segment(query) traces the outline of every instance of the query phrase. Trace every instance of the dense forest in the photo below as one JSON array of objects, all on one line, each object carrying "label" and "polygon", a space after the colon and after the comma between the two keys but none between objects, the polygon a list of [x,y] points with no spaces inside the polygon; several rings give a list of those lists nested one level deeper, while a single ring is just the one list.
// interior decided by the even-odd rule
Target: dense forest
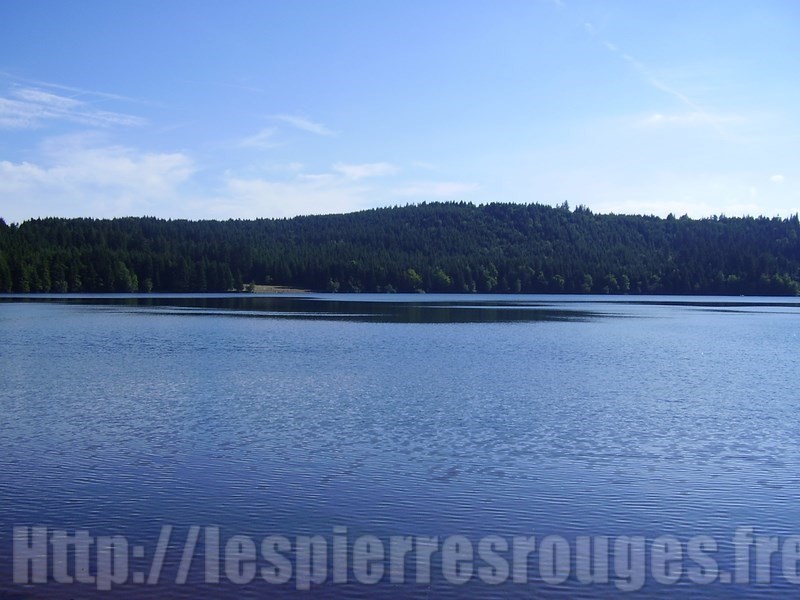
[{"label": "dense forest", "polygon": [[192,292],[246,290],[253,284],[272,284],[327,292],[454,292],[793,295],[800,293],[800,225],[796,214],[789,219],[712,217],[707,219],[595,214],[583,207],[506,204],[433,203],[412,206],[374,209],[350,214],[273,219],[213,221],[165,220],[147,217],[105,220],[49,218],[9,225],[0,218],[0,292]]}]

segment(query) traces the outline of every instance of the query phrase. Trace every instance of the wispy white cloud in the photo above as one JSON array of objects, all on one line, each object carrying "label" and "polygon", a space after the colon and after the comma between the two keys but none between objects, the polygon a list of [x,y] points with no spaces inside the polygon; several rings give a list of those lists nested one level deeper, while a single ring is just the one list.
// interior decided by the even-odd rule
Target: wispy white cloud
[{"label": "wispy white cloud", "polygon": [[785,181],[785,177],[783,175],[777,174],[770,177],[770,182],[778,184],[782,183]]},{"label": "wispy white cloud", "polygon": [[642,79],[652,87],[669,95],[676,99],[694,112],[703,112],[687,95],[663,82],[657,77],[641,62],[636,58],[625,52],[620,51],[617,45],[611,42],[605,41],[604,45],[608,50],[622,58],[626,62],[642,77]]},{"label": "wispy white cloud", "polygon": [[331,136],[336,135],[336,132],[321,124],[302,116],[295,115],[279,114],[272,117],[277,120],[285,123],[303,131],[313,133],[322,136]]},{"label": "wispy white cloud", "polygon": [[[659,75],[634,56],[624,51],[614,42],[607,40],[602,40],[603,47],[629,65],[638,75],[643,82],[652,88],[661,92],[675,100],[685,108],[686,112],[679,114],[654,113],[643,122],[649,125],[661,125],[706,126],[716,129],[717,133],[730,137],[729,131],[726,131],[726,126],[743,123],[745,120],[742,116],[734,114],[724,114],[705,109],[683,90],[676,86],[668,83]],[[587,22],[587,31],[593,38],[596,34],[596,30]]]},{"label": "wispy white cloud", "polygon": [[[653,87],[677,99],[687,107],[693,111],[698,112],[702,112],[698,105],[682,92],[668,85],[651,74],[643,66],[639,65],[637,68],[644,76],[648,83]],[[626,61],[630,58],[627,54],[626,56]],[[636,65],[635,61],[633,64]]]},{"label": "wispy white cloud", "polygon": [[12,91],[12,95],[16,96],[20,100],[65,110],[76,109],[84,105],[81,101],[32,88],[17,88]]},{"label": "wispy white cloud", "polygon": [[383,162],[376,163],[350,164],[337,164],[333,166],[333,170],[338,173],[349,179],[355,180],[392,175],[398,172],[398,168],[394,165]]},{"label": "wispy white cloud", "polygon": [[205,202],[201,209],[204,213],[220,218],[290,217],[300,214],[319,214],[351,212],[375,206],[388,199],[387,186],[379,179],[399,173],[399,167],[386,162],[350,163],[336,163],[326,170],[311,170],[299,163],[284,165],[280,169],[266,168],[260,173],[246,172],[228,173],[213,198]]},{"label": "wispy white cloud", "polygon": [[[128,147],[103,144],[101,139],[94,136],[68,136],[48,140],[43,145],[41,159],[34,162],[0,161],[0,197],[13,201],[13,206],[7,206],[4,216],[11,221],[34,216],[87,216],[104,217],[131,214],[155,214],[163,204],[174,204],[180,198],[178,188],[189,179],[196,170],[191,159],[182,153],[145,153]],[[24,214],[17,215],[12,212],[24,208]]]},{"label": "wispy white cloud", "polygon": [[0,71],[0,74],[6,78],[26,85],[22,87],[29,87],[42,88],[67,92],[73,97],[86,97],[90,99],[98,99],[111,100],[129,103],[144,104],[151,105],[154,103],[142,99],[108,92],[93,90],[57,83],[25,78],[6,72]]},{"label": "wispy white cloud", "polygon": [[309,182],[334,182],[337,180],[337,176],[332,173],[299,173],[296,178],[298,181]]},{"label": "wispy white cloud", "polygon": [[726,124],[732,124],[744,121],[741,116],[735,115],[724,115],[698,111],[678,114],[671,114],[655,113],[643,119],[641,124],[653,126],[674,125],[699,125],[718,126]]},{"label": "wispy white cloud", "polygon": [[36,88],[13,86],[4,96],[0,96],[0,128],[11,129],[23,129],[40,127],[49,121],[63,121],[95,127],[130,126],[144,125],[147,120],[138,116],[117,112],[98,110],[85,101]]},{"label": "wispy white cloud", "polygon": [[327,171],[295,172],[286,177],[261,176],[229,174],[213,200],[206,203],[202,210],[214,216],[222,218],[288,217],[300,214],[319,214],[352,212],[375,206],[391,204],[398,196],[416,200],[448,198],[457,199],[461,195],[476,191],[478,186],[472,183],[429,181],[415,181],[400,186],[392,179],[390,184],[379,178],[397,174],[401,169],[389,163],[376,162],[358,164],[336,163]]},{"label": "wispy white cloud", "polygon": [[369,189],[327,174],[319,176],[309,175],[298,177],[289,181],[277,181],[260,178],[247,178],[233,177],[227,178],[217,197],[207,202],[203,210],[207,214],[219,218],[291,217],[300,214],[324,214],[349,212],[367,208],[371,199]]},{"label": "wispy white cloud", "polygon": [[250,147],[264,149],[268,149],[278,147],[280,144],[276,138],[278,131],[277,127],[270,127],[261,130],[257,133],[251,136],[244,138],[239,141],[239,145],[245,147]]},{"label": "wispy white cloud", "polygon": [[596,39],[610,52],[620,58],[628,64],[638,73],[642,80],[652,87],[676,99],[694,113],[700,114],[705,112],[686,94],[674,86],[667,84],[642,62],[632,55],[621,50],[617,44],[607,39],[598,39],[599,31],[592,22],[584,22],[583,27],[585,31],[591,38]]},{"label": "wispy white cloud", "polygon": [[391,190],[393,195],[402,197],[439,198],[453,198],[460,195],[474,192],[478,190],[479,186],[474,183],[433,181],[417,181]]}]

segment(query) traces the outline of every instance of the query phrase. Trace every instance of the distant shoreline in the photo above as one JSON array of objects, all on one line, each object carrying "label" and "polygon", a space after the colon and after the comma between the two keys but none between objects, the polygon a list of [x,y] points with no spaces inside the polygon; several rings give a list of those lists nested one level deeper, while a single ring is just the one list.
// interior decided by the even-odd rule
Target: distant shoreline
[{"label": "distant shoreline", "polygon": [[305,294],[312,293],[311,290],[277,285],[264,285],[256,284],[250,286],[250,289],[245,289],[244,293],[269,294]]},{"label": "distant shoreline", "polygon": [[584,207],[575,208],[499,203],[479,206],[452,202],[369,210],[357,213],[276,220],[187,222],[142,218],[103,220],[49,218],[8,226],[0,218],[0,292],[83,292],[96,293],[232,291],[266,293],[340,292],[345,293],[491,293],[729,295],[800,296],[800,218],[730,218],[722,216],[704,220],[597,215]]}]

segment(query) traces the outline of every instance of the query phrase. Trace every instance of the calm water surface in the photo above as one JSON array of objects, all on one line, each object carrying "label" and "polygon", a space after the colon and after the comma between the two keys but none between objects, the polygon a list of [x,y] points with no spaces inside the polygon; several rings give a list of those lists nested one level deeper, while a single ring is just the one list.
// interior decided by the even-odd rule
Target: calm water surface
[{"label": "calm water surface", "polygon": [[[478,578],[457,587],[444,579],[434,560],[430,584],[415,583],[411,562],[404,583],[328,584],[297,592],[294,580],[277,587],[258,578],[248,585],[203,585],[203,553],[200,547],[185,585],[174,583],[189,526],[220,526],[223,542],[231,536],[320,535],[332,540],[333,527],[347,527],[348,536],[465,536],[476,543],[484,536],[562,536],[573,548],[577,536],[674,536],[683,542],[697,534],[712,536],[720,546],[714,557],[723,571],[733,566],[731,541],[738,526],[754,526],[757,533],[782,537],[800,534],[800,303],[792,299],[509,296],[155,296],[8,298],[0,300],[0,598],[256,598],[313,597],[336,598],[613,598],[624,594],[612,583],[583,585],[572,571],[565,584],[547,584],[538,575],[539,559],[531,556],[531,583],[487,585]],[[12,584],[12,527],[40,525],[98,535],[122,535],[146,550],[142,560],[131,558],[131,571],[146,570],[163,524],[175,526],[159,586],[126,584],[102,594],[89,585]],[[781,575],[781,556],[775,556],[771,583],[695,585],[685,577],[672,586],[649,579],[632,597],[655,598],[783,597],[800,591]]]}]

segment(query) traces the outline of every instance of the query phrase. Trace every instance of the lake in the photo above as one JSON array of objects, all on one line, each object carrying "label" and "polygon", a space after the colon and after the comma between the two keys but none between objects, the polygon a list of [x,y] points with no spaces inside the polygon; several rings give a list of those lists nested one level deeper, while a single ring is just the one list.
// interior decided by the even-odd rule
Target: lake
[{"label": "lake", "polygon": [[800,524],[800,300],[791,298],[363,295],[70,296],[2,297],[0,308],[0,598],[398,598],[672,598],[783,597],[797,592]]}]

